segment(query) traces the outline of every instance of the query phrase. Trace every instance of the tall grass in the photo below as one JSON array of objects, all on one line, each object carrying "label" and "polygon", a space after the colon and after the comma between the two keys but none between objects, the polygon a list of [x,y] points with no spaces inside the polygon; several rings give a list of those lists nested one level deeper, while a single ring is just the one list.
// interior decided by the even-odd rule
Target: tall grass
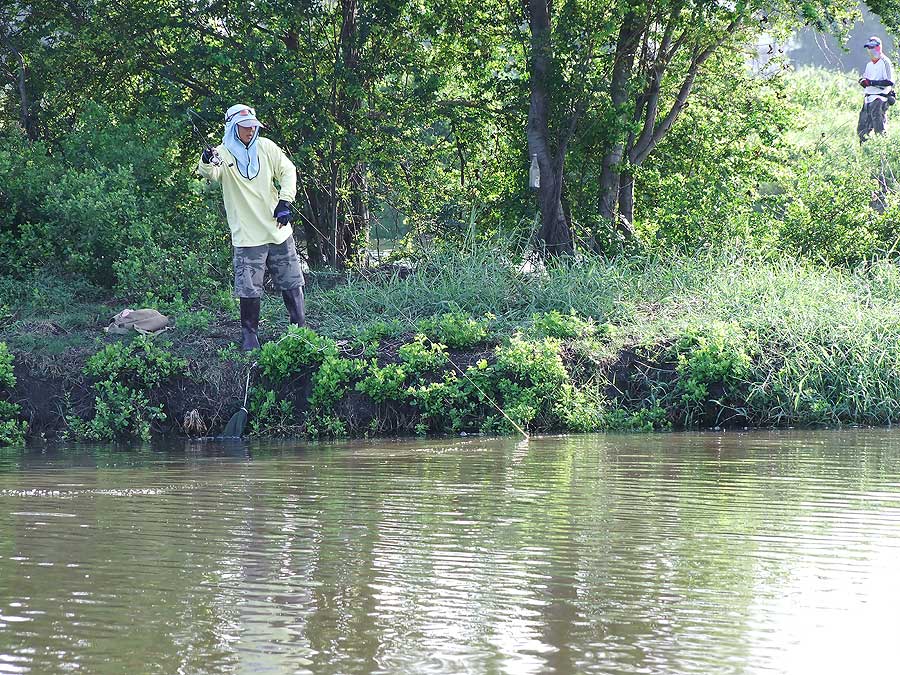
[{"label": "tall grass", "polygon": [[534,269],[523,268],[501,245],[476,249],[428,253],[410,274],[355,278],[339,288],[310,296],[311,313],[324,333],[343,336],[374,320],[397,319],[411,327],[418,318],[456,309],[475,315],[493,312],[504,333],[529,322],[533,314],[553,310],[578,313],[615,327],[606,339],[605,352],[641,347],[660,354],[687,331],[695,331],[726,322],[738,327],[754,360],[744,387],[747,419],[761,425],[819,424],[888,424],[900,419],[900,268],[886,261],[852,269],[818,266],[798,260],[767,260],[752,254],[708,253],[701,257],[592,258]]}]

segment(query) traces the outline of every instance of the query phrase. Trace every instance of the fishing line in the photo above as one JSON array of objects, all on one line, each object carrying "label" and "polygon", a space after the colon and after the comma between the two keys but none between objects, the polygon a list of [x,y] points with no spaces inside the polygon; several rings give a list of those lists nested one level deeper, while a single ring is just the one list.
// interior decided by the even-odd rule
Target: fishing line
[{"label": "fishing line", "polygon": [[[447,354],[447,359],[452,367],[476,389],[483,399],[501,414],[513,428],[521,434],[526,441],[530,438],[529,434],[514,420],[508,415],[504,409]],[[208,127],[207,121],[191,108],[186,108],[187,116],[196,135],[203,141],[206,148],[215,152],[197,127],[191,115],[199,119],[204,125]],[[314,222],[303,214],[292,202],[288,202],[290,209],[314,230],[326,243],[329,239],[316,226]],[[317,347],[303,336],[292,333],[286,333],[273,344],[278,344],[287,339],[293,338],[302,340],[316,352],[323,352],[325,347]],[[258,362],[254,362],[247,371],[245,382],[245,392],[242,411],[247,413],[250,379],[253,369],[257,367]],[[392,305],[393,311],[404,320],[408,328],[415,329],[415,322],[396,305]],[[425,339],[433,346],[437,344],[426,335]],[[287,153],[293,160],[293,155],[287,147]],[[318,182],[315,178],[310,178],[314,184]],[[363,277],[371,281],[367,276],[363,272]]]},{"label": "fishing line", "polygon": [[[186,111],[187,116],[194,132],[205,148],[211,155],[211,164],[214,166],[222,166],[224,162],[218,152],[209,142],[208,137],[209,123],[197,112],[188,107]],[[198,128],[191,115],[193,115],[203,123],[207,130],[207,134],[203,134]],[[229,168],[234,167],[234,162],[225,165]]]},{"label": "fishing line", "polygon": [[[452,359],[449,354],[446,354],[448,362],[482,395],[484,399],[500,413],[510,424],[515,429],[522,435],[524,440],[528,440],[530,437],[528,433],[504,411],[495,400],[486,392]],[[302,340],[316,352],[323,352],[325,347],[315,347],[308,339],[301,335],[294,333],[287,333],[273,343],[278,344],[287,339],[298,339]],[[415,323],[398,308],[395,305],[392,309],[407,323],[407,327],[415,329]],[[425,339],[433,346],[437,344],[426,335]],[[249,370],[248,372],[248,388],[249,386]],[[256,366],[255,362],[251,368]],[[245,407],[246,405],[246,394],[245,396]]]}]

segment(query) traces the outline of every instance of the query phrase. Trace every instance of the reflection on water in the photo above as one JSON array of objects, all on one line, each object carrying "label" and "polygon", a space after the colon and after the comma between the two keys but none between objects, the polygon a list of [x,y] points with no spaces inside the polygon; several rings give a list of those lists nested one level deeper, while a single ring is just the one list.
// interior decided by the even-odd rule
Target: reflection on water
[{"label": "reflection on water", "polygon": [[96,672],[165,673],[426,673],[862,673],[895,672],[894,653],[900,608],[900,434],[882,431],[558,437],[517,441],[476,439],[294,447],[194,446],[163,452],[70,449],[47,455],[35,452],[0,452],[0,673]]}]

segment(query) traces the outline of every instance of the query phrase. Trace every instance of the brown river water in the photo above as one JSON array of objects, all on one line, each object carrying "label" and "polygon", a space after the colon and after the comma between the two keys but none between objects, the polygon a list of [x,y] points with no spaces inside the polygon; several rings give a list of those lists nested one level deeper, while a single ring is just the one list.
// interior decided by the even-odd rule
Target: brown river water
[{"label": "brown river water", "polygon": [[567,436],[519,440],[478,438],[326,444],[190,445],[122,451],[100,448],[0,451],[0,673],[667,673],[897,673],[900,620],[900,433],[884,429],[810,432]]}]

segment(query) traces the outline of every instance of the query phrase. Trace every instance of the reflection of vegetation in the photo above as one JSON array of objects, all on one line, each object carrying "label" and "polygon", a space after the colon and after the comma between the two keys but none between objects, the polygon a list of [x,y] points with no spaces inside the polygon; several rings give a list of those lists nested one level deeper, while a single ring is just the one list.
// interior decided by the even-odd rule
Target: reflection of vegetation
[{"label": "reflection of vegetation", "polygon": [[[524,445],[502,440],[470,442],[437,441],[430,449],[402,444],[319,447],[314,457],[295,447],[272,445],[253,450],[254,462],[213,460],[197,445],[188,454],[71,449],[48,453],[19,451],[16,470],[0,472],[0,508],[10,516],[0,521],[0,591],[28,598],[29,625],[6,630],[6,649],[37,645],[50,634],[89,669],[104,654],[158,664],[160,672],[209,670],[211,664],[238,663],[266,644],[274,664],[303,656],[314,672],[368,672],[372,663],[405,665],[427,653],[481,672],[526,653],[546,670],[579,671],[597,645],[608,645],[606,668],[625,672],[652,658],[656,667],[667,672],[689,659],[713,673],[721,663],[742,660],[776,618],[766,613],[772,601],[794,586],[796,572],[855,555],[855,582],[859,582],[875,534],[896,534],[896,520],[877,514],[891,503],[857,499],[858,495],[893,494],[890,484],[900,467],[892,434],[865,432],[835,434],[606,436],[535,439]],[[32,511],[51,511],[61,503],[70,518],[42,518],[41,536],[35,536],[35,517],[19,512],[25,499]],[[40,486],[61,467],[68,485],[41,492]],[[116,647],[127,629],[133,644],[126,653]],[[177,648],[189,638],[192,650]]]}]

